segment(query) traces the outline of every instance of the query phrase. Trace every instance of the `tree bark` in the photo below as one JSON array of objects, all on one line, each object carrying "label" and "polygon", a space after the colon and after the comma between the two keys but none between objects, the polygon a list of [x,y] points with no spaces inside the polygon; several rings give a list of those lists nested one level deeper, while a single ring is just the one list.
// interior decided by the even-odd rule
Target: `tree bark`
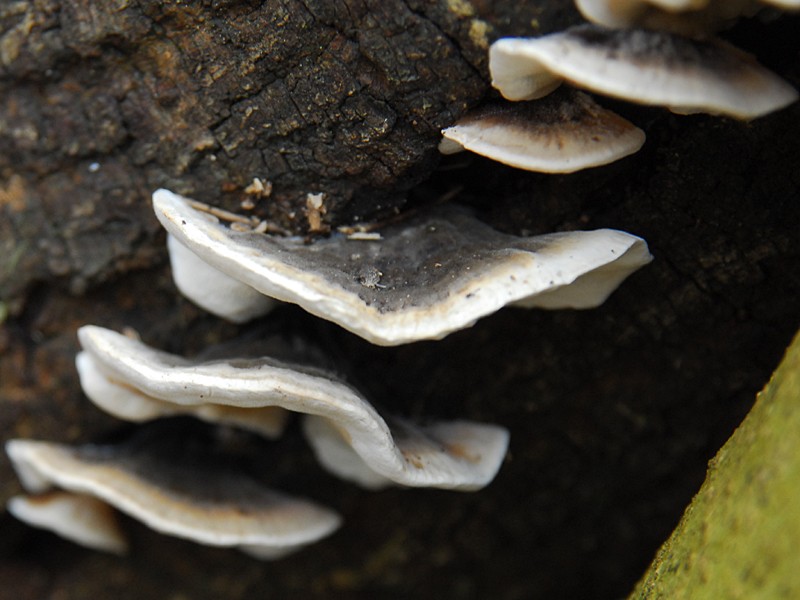
[{"label": "tree bark", "polygon": [[[485,55],[487,44],[500,36],[547,33],[579,20],[570,2],[336,2],[16,0],[0,7],[0,407],[2,435],[81,443],[122,438],[134,429],[96,411],[81,394],[74,369],[75,329],[85,323],[138,329],[146,343],[186,355],[257,328],[307,339],[332,357],[350,380],[389,412],[498,422],[512,431],[510,456],[493,485],[473,495],[407,489],[368,493],[322,474],[296,428],[275,444],[232,433],[228,442],[248,470],[271,486],[314,498],[344,514],[346,524],[334,537],[268,566],[230,552],[166,538],[128,521],[133,553],[124,561],[85,551],[1,516],[0,579],[12,582],[12,597],[160,597],[168,593],[195,598],[396,596],[481,598],[577,597],[618,598],[631,589],[701,483],[707,462],[741,421],[800,323],[800,256],[796,243],[800,225],[800,105],[746,124],[709,116],[686,116],[599,99],[646,130],[648,139],[641,153],[612,165],[565,177],[525,173],[466,154],[438,160],[438,131],[489,94]],[[656,259],[597,310],[548,312],[506,309],[442,341],[379,349],[287,305],[255,325],[232,326],[204,314],[178,297],[165,264],[164,240],[149,205],[149,194],[160,185],[231,210],[251,198],[258,213],[287,230],[306,232],[305,194],[324,192],[328,225],[379,217],[403,206],[447,197],[473,206],[495,227],[522,234],[613,226],[646,238]],[[799,17],[787,15],[744,22],[724,35],[796,86],[800,85]],[[6,458],[0,460],[0,501],[20,490]],[[245,192],[255,177],[273,183],[270,196]]]},{"label": "tree bark", "polygon": [[[329,225],[370,218],[402,206],[409,189],[430,175],[436,163],[439,132],[486,94],[485,55],[492,24],[467,3],[348,2],[277,0],[266,2],[153,2],[70,0],[11,1],[0,10],[0,171],[9,200],[2,204],[5,260],[0,265],[0,298],[16,300],[33,281],[67,277],[74,293],[117,272],[154,264],[153,239],[157,228],[147,205],[151,192],[162,186],[204,201],[236,209],[245,198],[257,202],[256,211],[280,227],[299,233],[309,229],[304,211],[307,193],[324,193],[325,220]],[[563,22],[564,0],[546,9],[512,8],[505,11],[527,23],[535,13],[553,28]],[[272,193],[249,194],[246,190],[257,177]],[[510,18],[487,7],[485,18]]]}]

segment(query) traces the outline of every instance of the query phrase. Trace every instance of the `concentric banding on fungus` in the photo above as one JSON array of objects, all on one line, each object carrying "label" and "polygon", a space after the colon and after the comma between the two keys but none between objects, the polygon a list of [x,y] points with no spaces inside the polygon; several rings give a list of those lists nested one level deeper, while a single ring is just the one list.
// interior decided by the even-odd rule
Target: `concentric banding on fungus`
[{"label": "concentric banding on fungus", "polygon": [[755,0],[576,0],[576,6],[587,20],[606,27],[617,28],[638,27],[670,31],[676,33],[688,35],[703,35],[731,26],[741,17],[751,16],[764,6]]},{"label": "concentric banding on fungus", "polygon": [[215,424],[232,426],[251,431],[270,439],[275,439],[282,434],[288,420],[288,412],[278,407],[267,407],[257,411],[219,404],[210,401],[202,404],[188,406],[164,401],[148,396],[131,386],[116,382],[106,376],[90,353],[81,351],[76,357],[76,366],[84,393],[97,407],[117,418],[133,422],[145,422],[159,418],[182,415],[194,417]]},{"label": "concentric banding on fungus", "polygon": [[[405,460],[416,468],[449,470],[449,463],[455,458],[460,461],[477,465],[485,461],[486,447],[500,459],[505,452],[504,448],[507,443],[507,434],[499,438],[497,429],[485,426],[477,427],[475,423],[461,420],[432,423],[422,427],[406,419],[390,418],[391,429]],[[325,469],[343,479],[354,482],[367,489],[378,490],[395,483],[392,479],[378,473],[369,466],[369,461],[360,456],[351,446],[347,432],[330,420],[314,415],[304,415],[303,420],[303,431],[319,462]]]},{"label": "concentric banding on fungus", "polygon": [[573,90],[561,89],[536,101],[494,104],[487,105],[465,115],[454,125],[442,131],[444,138],[440,147],[443,153],[450,153],[457,149],[465,149],[508,165],[525,170],[550,173],[569,173],[614,162],[639,150],[646,139],[644,132],[620,116],[601,107],[587,95]]},{"label": "concentric banding on fungus", "polygon": [[741,119],[752,119],[780,109],[798,100],[798,93],[792,86],[756,62],[753,57],[719,40],[695,40],[667,33],[647,30],[612,30],[592,25],[585,25],[537,38],[506,38],[498,40],[490,47],[490,69],[493,84],[510,101],[537,98],[550,91],[562,80],[594,92],[638,103],[664,106],[677,113],[705,112],[726,115]]},{"label": "concentric banding on fungus", "polygon": [[[234,231],[207,214],[193,209],[187,199],[160,189],[152,197],[156,215],[170,234],[211,266],[270,297],[297,304],[314,315],[335,323],[378,345],[396,345],[424,339],[440,339],[511,303],[537,306],[537,296],[547,295],[547,308],[591,308],[601,304],[628,275],[652,260],[643,239],[615,230],[579,231],[524,237],[503,234],[480,222],[467,210],[451,205],[430,209],[380,229],[380,240],[354,241],[340,234],[308,244],[302,239]],[[627,271],[614,266],[624,262]],[[565,301],[557,301],[563,292]]]},{"label": "concentric banding on fungus", "polygon": [[43,492],[55,487],[96,498],[139,520],[156,531],[209,545],[235,547],[262,558],[278,558],[329,535],[339,526],[341,519],[336,513],[309,501],[288,496],[268,489],[249,477],[204,461],[187,463],[152,455],[136,445],[74,447],[48,442],[18,439],[6,442],[6,451],[24,486],[31,492]]},{"label": "concentric banding on fungus", "polygon": [[784,10],[793,11],[800,10],[800,0],[760,0],[765,4]]},{"label": "concentric banding on fungus", "polygon": [[61,491],[51,491],[40,495],[20,495],[10,498],[6,505],[8,512],[18,519],[34,527],[50,531],[63,538],[88,548],[118,554],[125,554],[128,549],[127,541],[119,526],[113,509],[107,504],[92,496]]},{"label": "concentric banding on fungus", "polygon": [[83,350],[91,356],[100,372],[108,379],[136,390],[148,397],[186,407],[207,404],[211,398],[217,404],[255,411],[275,406],[328,419],[367,466],[388,481],[407,486],[448,488],[468,491],[484,487],[494,478],[505,455],[509,434],[504,428],[493,425],[461,422],[458,430],[439,423],[422,426],[388,424],[367,400],[351,387],[329,374],[309,367],[279,363],[266,357],[257,359],[196,362],[155,350],[138,341],[112,331],[93,326],[83,326],[78,333]]}]

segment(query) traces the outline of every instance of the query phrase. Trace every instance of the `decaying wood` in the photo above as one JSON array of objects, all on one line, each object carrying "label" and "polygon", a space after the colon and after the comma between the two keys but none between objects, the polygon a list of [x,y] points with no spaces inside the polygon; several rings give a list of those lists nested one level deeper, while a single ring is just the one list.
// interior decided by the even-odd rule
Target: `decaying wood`
[{"label": "decaying wood", "polygon": [[[255,179],[271,184],[270,197],[258,200],[256,210],[279,227],[298,232],[306,231],[305,202],[307,193],[325,193],[328,223],[339,224],[375,216],[402,205],[408,189],[430,175],[437,162],[438,132],[486,94],[485,51],[493,27],[487,19],[509,18],[487,9],[484,16],[467,3],[383,1],[347,2],[285,0],[192,2],[54,0],[6,2],[0,9],[0,179],[8,200],[2,203],[4,260],[0,263],[0,298],[17,298],[31,281],[68,276],[74,292],[108,275],[154,262],[150,246],[156,227],[148,212],[149,193],[163,186],[210,203],[238,207]],[[567,2],[534,13],[556,27]],[[530,23],[532,8],[515,9],[523,23]]]},{"label": "decaying wood", "polygon": [[[701,482],[707,462],[742,418],[800,323],[800,255],[796,249],[800,220],[800,106],[748,123],[613,103],[613,108],[648,132],[642,152],[617,164],[570,176],[525,174],[463,153],[440,162],[435,152],[439,129],[488,93],[484,44],[502,35],[558,30],[578,18],[569,2],[338,2],[14,0],[0,4],[0,321],[0,429],[4,435],[83,443],[123,437],[131,428],[97,412],[80,393],[74,368],[75,328],[89,322],[117,329],[133,326],[149,344],[187,355],[258,328],[308,339],[323,350],[354,384],[392,413],[494,421],[511,428],[511,452],[496,481],[477,495],[457,495],[420,490],[368,493],[322,475],[296,429],[274,444],[224,431],[219,442],[269,485],[324,502],[344,514],[345,527],[329,540],[273,565],[159,536],[128,521],[133,557],[125,561],[93,554],[0,516],[0,579],[15,582],[14,597],[161,597],[168,593],[196,598],[389,596],[442,597],[620,597],[629,591]],[[487,222],[516,233],[615,227],[646,238],[656,259],[596,310],[547,312],[508,309],[442,341],[379,349],[288,306],[258,324],[235,327],[207,316],[178,297],[165,266],[163,239],[149,208],[149,194],[160,185],[291,230],[306,231],[307,194],[326,194],[319,227],[393,215],[393,209],[445,197],[479,207]],[[725,35],[800,88],[799,16],[746,22]],[[0,500],[20,490],[4,457],[0,461]]]}]

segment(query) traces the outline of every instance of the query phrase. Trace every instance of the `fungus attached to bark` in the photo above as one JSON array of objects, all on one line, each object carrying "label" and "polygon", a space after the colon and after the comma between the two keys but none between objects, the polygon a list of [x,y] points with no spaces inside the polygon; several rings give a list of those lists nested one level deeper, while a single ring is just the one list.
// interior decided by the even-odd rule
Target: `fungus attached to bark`
[{"label": "fungus attached to bark", "polygon": [[[396,418],[387,418],[394,440],[411,472],[424,470],[439,471],[457,476],[457,471],[465,470],[484,473],[475,481],[493,478],[493,472],[499,468],[499,461],[503,458],[508,441],[508,433],[493,426],[479,426],[469,421],[455,421],[431,423],[421,426],[408,420]],[[331,473],[368,489],[381,489],[399,481],[376,470],[371,466],[372,460],[355,450],[349,432],[329,419],[314,415],[305,415],[303,419],[303,431],[321,465]],[[478,488],[472,483],[455,489],[470,490]],[[496,459],[498,466],[491,466]]]},{"label": "fungus attached to bark", "polygon": [[603,26],[616,28],[633,27],[640,27],[665,30],[683,34],[704,34],[730,26],[740,17],[753,15],[763,6],[754,0],[576,0],[576,5],[586,19]]},{"label": "fungus attached to bark", "polygon": [[143,522],[154,530],[208,545],[236,547],[260,558],[277,558],[327,536],[339,526],[340,518],[334,512],[305,500],[294,498],[269,490],[249,477],[207,460],[187,460],[174,451],[166,456],[151,452],[145,444],[137,442],[113,446],[93,446],[72,447],[54,443],[20,439],[7,442],[6,450],[24,487],[31,493],[42,493],[54,488],[92,496]]},{"label": "fungus attached to bark", "polygon": [[537,101],[488,105],[470,113],[442,132],[444,137],[440,149],[444,154],[465,149],[520,169],[551,173],[568,173],[613,162],[638,151],[646,139],[644,132],[618,115],[601,107],[586,94],[570,90],[560,90]]},{"label": "fungus attached to bark", "polygon": [[156,215],[171,235],[214,268],[268,296],[297,304],[312,314],[334,322],[376,344],[393,345],[424,339],[440,339],[511,303],[549,308],[590,308],[599,305],[630,274],[651,260],[645,241],[626,233],[612,230],[565,232],[532,237],[519,237],[497,232],[460,207],[444,206],[421,212],[380,230],[381,239],[353,241],[340,234],[308,244],[301,239],[235,231],[208,214],[194,210],[188,200],[162,189],[152,197]]},{"label": "fungus attached to bark", "polygon": [[718,40],[701,41],[649,30],[611,30],[592,25],[585,25],[537,38],[503,38],[490,47],[490,69],[494,86],[508,99],[521,100],[541,97],[556,87],[561,80],[595,92],[639,103],[665,106],[674,112],[685,113],[703,112],[727,115],[742,119],[752,119],[780,109],[797,100],[798,94],[794,88],[743,52]]},{"label": "fungus attached to bark", "polygon": [[16,518],[32,526],[50,531],[66,539],[86,547],[116,554],[126,554],[128,547],[126,539],[119,527],[114,511],[108,504],[88,495],[55,490],[39,495],[20,495],[12,497],[7,503],[6,508]]},{"label": "fungus attached to bark", "polygon": [[173,279],[179,291],[202,309],[236,323],[244,322],[269,312],[275,304],[273,300],[209,265],[188,249],[172,236],[168,234],[167,243]]},{"label": "fungus attached to bark", "polygon": [[800,10],[800,0],[762,0],[765,4],[773,6],[780,9],[792,11],[795,10]]},{"label": "fungus attached to bark", "polygon": [[138,341],[112,331],[93,326],[85,326],[78,331],[83,350],[96,362],[96,367],[105,377],[148,397],[184,406],[206,405],[211,398],[215,403],[256,411],[275,406],[324,418],[338,431],[366,465],[385,479],[402,485],[467,490],[474,490],[486,486],[497,473],[507,448],[509,434],[504,428],[492,425],[460,422],[457,428],[443,422],[422,426],[388,424],[358,392],[333,376],[319,369],[276,362],[268,358],[196,362],[155,350]]},{"label": "fungus attached to bark", "polygon": [[252,431],[270,439],[278,438],[282,433],[287,422],[288,412],[278,407],[269,407],[256,411],[218,404],[211,401],[190,406],[167,402],[146,395],[133,387],[116,382],[111,378],[106,376],[90,353],[81,351],[76,357],[76,366],[79,374],[81,386],[85,394],[95,405],[116,418],[134,422],[143,422],[165,417],[182,415],[191,416],[205,421],[222,425],[228,425]]}]

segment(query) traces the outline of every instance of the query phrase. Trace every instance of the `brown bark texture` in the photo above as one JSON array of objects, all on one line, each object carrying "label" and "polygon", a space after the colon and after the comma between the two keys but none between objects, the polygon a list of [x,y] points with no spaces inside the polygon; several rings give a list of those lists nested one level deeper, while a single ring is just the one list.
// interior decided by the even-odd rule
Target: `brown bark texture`
[{"label": "brown bark texture", "polygon": [[[120,439],[136,429],[100,413],[81,395],[75,371],[76,328],[85,323],[138,330],[146,343],[187,356],[239,335],[277,333],[319,347],[351,382],[390,413],[495,422],[511,429],[511,449],[496,481],[478,493],[414,490],[365,491],[322,473],[295,425],[276,443],[229,431],[226,446],[249,473],[276,488],[313,498],[343,514],[344,526],[330,538],[273,564],[159,535],[130,520],[123,521],[133,549],[125,559],[90,552],[0,514],[0,598],[224,598],[277,597],[618,598],[629,592],[703,480],[706,463],[743,418],[800,323],[800,202],[800,105],[748,123],[710,116],[678,116],[661,109],[598,99],[645,129],[648,139],[640,153],[612,165],[568,176],[528,174],[466,154],[438,158],[439,130],[491,95],[486,68],[486,45],[500,36],[547,33],[580,21],[570,1],[255,1],[11,0],[0,4],[0,430],[3,440],[24,437],[75,443]],[[379,218],[404,207],[447,198],[473,206],[495,227],[519,234],[613,227],[647,239],[655,259],[596,310],[545,312],[507,308],[442,341],[379,349],[292,306],[281,307],[256,324],[234,327],[182,301],[171,283],[162,234],[149,206],[149,194],[160,186],[233,210],[253,199],[256,212],[284,229],[306,233],[305,194],[324,193],[327,225]],[[741,23],[723,35],[800,88],[800,16],[768,14]],[[21,489],[4,455],[0,459],[0,502]],[[175,435],[208,435],[206,426],[178,420]],[[255,178],[272,184],[271,194],[246,191]]]}]

